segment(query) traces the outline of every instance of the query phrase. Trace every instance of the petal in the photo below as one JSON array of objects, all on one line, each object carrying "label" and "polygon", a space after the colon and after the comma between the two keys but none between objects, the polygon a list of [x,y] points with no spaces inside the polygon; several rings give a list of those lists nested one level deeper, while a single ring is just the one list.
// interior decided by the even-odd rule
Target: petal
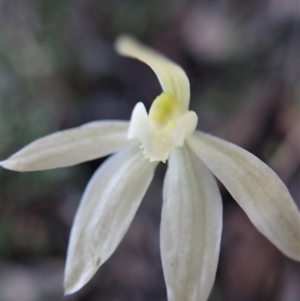
[{"label": "petal", "polygon": [[190,88],[189,81],[186,74],[180,66],[171,61],[161,54],[141,44],[133,38],[128,36],[122,36],[117,39],[115,46],[117,52],[121,55],[126,56],[137,59],[143,62],[148,65],[155,72],[162,87],[163,91],[170,92],[175,95],[178,99],[184,103],[187,108],[189,107],[190,92]]},{"label": "petal", "polygon": [[207,168],[187,146],[175,150],[170,156],[168,168],[164,184],[163,197],[164,199],[162,213],[161,230],[161,250],[163,269],[166,282],[169,301],[181,301],[185,300],[194,301],[206,301],[209,295],[214,282],[217,266],[219,254],[222,225],[222,203],[220,193],[216,181],[211,173]]},{"label": "petal", "polygon": [[175,131],[174,132],[174,140],[176,140],[176,146],[183,146],[184,142],[186,139],[188,137],[194,132],[197,126],[198,121],[198,117],[196,113],[193,111],[189,111],[183,115],[178,121],[177,127]]},{"label": "petal", "polygon": [[132,113],[129,127],[128,132],[128,138],[131,139],[136,139],[134,138],[141,140],[141,138],[145,136],[149,136],[151,132],[151,127],[148,115],[145,107],[143,103],[139,102],[135,106]]},{"label": "petal", "polygon": [[0,162],[0,166],[9,169],[19,171],[32,171],[62,167],[73,165],[97,158],[102,157],[132,145],[135,142],[127,140],[127,134],[129,123],[120,121],[101,121],[99,122],[92,122],[76,128],[62,131],[55,133],[39,139],[31,143],[4,161]]},{"label": "petal", "polygon": [[243,149],[233,144],[207,134],[196,132],[187,140],[190,146],[207,166],[224,185],[246,213],[249,218],[259,231],[263,234],[286,255],[295,260],[300,260],[300,214],[285,185],[273,171],[265,164],[256,157]]},{"label": "petal", "polygon": [[76,215],[72,229],[69,243],[65,273],[65,288],[66,294],[74,293],[87,283],[96,272],[100,265],[104,263],[111,255],[117,247],[127,230],[150,183],[153,177],[154,171],[157,164],[151,163],[143,157],[140,151],[136,146],[118,153],[107,160],[96,172],[89,183],[84,194]]}]

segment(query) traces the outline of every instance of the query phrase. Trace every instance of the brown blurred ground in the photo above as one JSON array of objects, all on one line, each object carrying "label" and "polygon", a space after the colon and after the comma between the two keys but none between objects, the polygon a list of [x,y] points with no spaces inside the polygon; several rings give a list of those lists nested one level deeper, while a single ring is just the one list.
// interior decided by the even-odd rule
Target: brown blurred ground
[{"label": "brown blurred ground", "polygon": [[[187,1],[87,0],[65,1],[29,0],[1,0],[0,5],[0,160],[38,137],[93,120],[108,119],[128,119],[136,102],[143,101],[148,108],[152,101],[160,92],[159,84],[151,70],[139,62],[119,57],[114,53],[112,45],[116,37],[124,32],[131,33],[183,66],[191,81],[191,106],[199,116],[199,129],[210,132],[244,147],[272,166],[286,183],[298,206],[300,202],[300,154],[299,86],[300,72],[300,5],[298,0],[243,0]],[[166,301],[166,295],[160,260],[159,243],[159,230],[162,184],[165,166],[161,164],[154,181],[133,223],[118,249],[87,286],[75,295],[63,298],[63,269],[70,228],[75,211],[85,186],[93,172],[104,159],[69,168],[24,174],[0,170],[0,301],[7,301],[126,301]],[[300,273],[298,264],[286,258],[255,229],[227,192],[221,187],[224,203],[224,227],[219,269],[210,301],[300,301]]]}]

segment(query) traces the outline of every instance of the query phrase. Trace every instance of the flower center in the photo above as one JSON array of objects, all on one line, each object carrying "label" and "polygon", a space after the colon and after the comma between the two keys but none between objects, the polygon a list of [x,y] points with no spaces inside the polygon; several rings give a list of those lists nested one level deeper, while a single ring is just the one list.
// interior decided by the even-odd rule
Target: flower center
[{"label": "flower center", "polygon": [[179,118],[187,112],[187,110],[183,103],[176,99],[173,94],[168,92],[164,92],[158,96],[153,102],[149,112],[149,118],[152,126],[158,130],[165,128],[173,129],[176,128],[176,124]]},{"label": "flower center", "polygon": [[136,139],[140,140],[142,144],[141,148],[146,158],[148,158],[151,162],[156,161],[166,162],[172,150],[183,145],[186,138],[193,133],[196,127],[198,118],[194,112],[190,111],[172,94],[168,92],[164,92],[155,99],[151,107],[148,115],[143,103],[138,103],[135,107],[132,114],[128,134],[128,139]]}]

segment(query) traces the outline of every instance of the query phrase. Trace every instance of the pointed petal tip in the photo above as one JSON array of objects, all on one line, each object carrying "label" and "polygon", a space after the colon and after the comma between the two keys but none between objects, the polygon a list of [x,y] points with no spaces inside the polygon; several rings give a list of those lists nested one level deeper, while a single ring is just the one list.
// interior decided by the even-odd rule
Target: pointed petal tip
[{"label": "pointed petal tip", "polygon": [[87,279],[83,279],[82,276],[84,275],[80,275],[79,280],[76,276],[76,278],[68,276],[65,276],[64,285],[64,296],[68,296],[73,294],[77,292],[89,281],[92,276]]},{"label": "pointed petal tip", "polygon": [[77,292],[80,288],[76,287],[78,286],[73,286],[69,284],[65,284],[64,289],[64,297],[71,295]]},{"label": "pointed petal tip", "polygon": [[73,292],[67,289],[65,289],[64,293],[64,297],[66,297],[72,294]]},{"label": "pointed petal tip", "polygon": [[8,170],[21,172],[30,171],[30,169],[26,169],[22,163],[12,159],[7,158],[9,159],[3,160],[5,161],[0,161],[0,167],[1,167]]},{"label": "pointed petal tip", "polygon": [[124,53],[124,51],[128,46],[138,42],[131,36],[125,34],[123,35],[118,36],[116,40],[114,45],[116,52],[120,54]]},{"label": "pointed petal tip", "polygon": [[73,287],[68,286],[70,285],[66,283],[64,283],[64,297],[68,296],[74,293],[76,292],[71,288]]},{"label": "pointed petal tip", "polygon": [[9,170],[13,170],[13,164],[9,164],[9,159],[1,161],[0,160],[0,165],[1,167]]}]

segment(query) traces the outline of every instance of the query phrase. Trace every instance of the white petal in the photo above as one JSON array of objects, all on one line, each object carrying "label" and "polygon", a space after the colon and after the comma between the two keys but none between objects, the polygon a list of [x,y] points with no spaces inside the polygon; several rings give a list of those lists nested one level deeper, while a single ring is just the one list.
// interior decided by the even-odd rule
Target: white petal
[{"label": "white petal", "polygon": [[132,139],[136,138],[140,140],[141,140],[141,137],[148,136],[150,135],[151,131],[151,127],[148,115],[145,107],[143,103],[139,102],[135,106],[132,113],[128,132],[128,139]]},{"label": "white petal", "polygon": [[178,122],[173,138],[175,142],[176,140],[176,146],[183,146],[184,142],[186,139],[188,137],[194,132],[197,126],[198,121],[198,117],[196,113],[192,111],[189,111],[181,117],[178,121]]},{"label": "white petal", "polygon": [[133,144],[135,142],[127,140],[127,134],[129,123],[120,121],[102,121],[98,122],[92,122],[79,127],[58,132],[39,139],[31,143],[4,161],[0,162],[0,166],[9,169],[19,171],[32,171],[69,166],[97,158],[102,157],[125,148]]},{"label": "white petal", "polygon": [[122,36],[117,39],[115,46],[117,52],[121,55],[130,57],[135,58],[143,62],[149,66],[156,74],[162,87],[163,91],[170,92],[176,96],[178,100],[182,101],[188,109],[189,105],[190,93],[190,88],[189,81],[185,73],[182,68],[159,53],[139,43],[138,41],[131,37],[126,36]]},{"label": "white petal", "polygon": [[198,132],[188,138],[188,143],[200,158],[224,185],[246,213],[249,218],[259,231],[263,234],[286,255],[295,260],[300,260],[300,214],[285,185],[273,171],[265,164],[256,157],[243,149],[233,144],[212,136]]},{"label": "white petal", "polygon": [[157,164],[151,163],[143,157],[140,150],[136,147],[118,153],[109,158],[96,172],[89,183],[84,194],[76,215],[74,223],[72,228],[68,250],[65,274],[65,288],[66,294],[74,293],[87,283],[95,273],[101,264],[103,264],[111,255],[117,247],[127,230],[150,183],[154,174],[154,170]]},{"label": "white petal", "polygon": [[187,146],[185,146],[174,151],[170,156],[169,163],[164,185],[163,197],[164,199],[163,204],[161,228],[161,250],[163,269],[166,282],[169,301],[206,301],[209,295],[214,282],[217,266],[219,254],[222,225],[222,203],[220,193],[216,181],[211,173],[207,168]]}]

